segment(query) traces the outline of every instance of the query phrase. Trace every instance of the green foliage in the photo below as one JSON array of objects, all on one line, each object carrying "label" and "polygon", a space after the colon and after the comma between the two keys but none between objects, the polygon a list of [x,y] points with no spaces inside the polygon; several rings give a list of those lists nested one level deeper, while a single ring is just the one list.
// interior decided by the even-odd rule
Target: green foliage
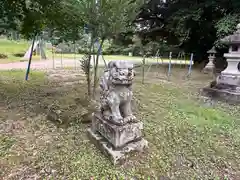
[{"label": "green foliage", "polygon": [[172,1],[168,1],[163,5],[160,1],[156,1],[152,0],[146,5],[145,10],[141,12],[139,17],[143,19],[137,21],[142,24],[146,23],[151,28],[144,34],[153,39],[155,38],[167,40],[168,44],[178,46],[186,52],[191,52],[195,53],[195,61],[197,57],[200,61],[201,60],[205,59],[206,51],[210,49],[214,45],[220,46],[220,40],[223,36],[228,35],[233,32],[236,26],[239,22],[239,15],[240,4],[238,0],[232,0],[230,4],[228,0],[222,0],[220,1],[216,0],[210,1],[206,0],[200,1],[188,0]]},{"label": "green foliage", "polygon": [[4,0],[0,1],[0,34],[5,33],[9,30],[12,29],[19,29],[21,24],[21,21],[23,17],[23,8],[25,4],[25,1],[23,0],[16,1],[8,0]]},{"label": "green foliage", "polygon": [[37,34],[40,34],[41,32],[46,26],[50,21],[55,21],[56,16],[54,16],[58,10],[59,4],[62,1],[54,0],[45,0],[47,1],[39,0],[22,0],[16,1],[8,0],[4,0],[0,2],[0,10],[1,16],[0,21],[1,27],[0,32],[5,32],[9,30],[16,30],[21,32],[26,38],[30,38]]},{"label": "green foliage", "polygon": [[125,0],[126,1],[120,0],[111,1],[109,0],[99,0],[96,4],[96,0],[82,0],[78,1],[72,0],[64,0],[64,7],[69,10],[72,14],[77,16],[82,22],[81,26],[83,27],[85,24],[87,27],[89,32],[91,32],[94,34],[94,38],[99,37],[110,38],[122,32],[128,31],[126,30],[130,28],[131,23],[135,18],[139,11],[143,3],[142,0],[137,1]]},{"label": "green foliage", "polygon": [[215,27],[217,31],[217,36],[218,38],[215,43],[217,47],[221,47],[222,45],[221,41],[220,43],[221,38],[222,38],[228,35],[233,33],[236,29],[236,24],[240,23],[239,18],[240,20],[240,14],[229,14],[219,20],[216,24]]},{"label": "green foliage", "polygon": [[233,15],[229,14],[227,15],[221,19],[216,23],[217,35],[219,37],[223,37],[229,35],[229,34],[234,32],[236,29],[236,25],[239,21],[239,15]]},{"label": "green foliage", "polygon": [[92,68],[91,64],[88,63],[89,59],[90,59],[89,55],[85,55],[81,58],[80,63],[81,61],[81,68],[86,76],[87,77],[88,76],[90,72],[87,70],[90,69]]},{"label": "green foliage", "polygon": [[4,54],[0,54],[0,59],[4,59],[8,58],[8,56]]}]

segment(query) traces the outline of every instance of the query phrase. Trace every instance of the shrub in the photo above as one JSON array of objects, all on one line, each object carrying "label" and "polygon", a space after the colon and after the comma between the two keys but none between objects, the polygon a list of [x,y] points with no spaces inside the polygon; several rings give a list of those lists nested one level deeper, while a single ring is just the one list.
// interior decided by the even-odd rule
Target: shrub
[{"label": "shrub", "polygon": [[103,54],[106,55],[128,55],[129,52],[132,52],[132,48],[127,47],[119,45],[114,44],[109,47],[103,50]]},{"label": "shrub", "polygon": [[23,57],[24,55],[24,53],[17,53],[13,54],[15,57]]},{"label": "shrub", "polygon": [[0,59],[4,59],[8,58],[8,56],[4,54],[1,54],[0,52]]}]

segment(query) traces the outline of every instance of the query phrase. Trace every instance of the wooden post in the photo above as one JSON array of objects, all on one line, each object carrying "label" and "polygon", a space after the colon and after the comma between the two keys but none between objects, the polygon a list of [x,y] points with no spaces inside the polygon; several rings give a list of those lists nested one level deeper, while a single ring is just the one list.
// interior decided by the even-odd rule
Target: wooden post
[{"label": "wooden post", "polygon": [[52,55],[53,65],[53,69],[55,69],[55,65],[54,54],[54,48],[52,44]]},{"label": "wooden post", "polygon": [[61,51],[61,68],[63,68],[63,57],[62,48]]},{"label": "wooden post", "polygon": [[188,71],[187,77],[190,77],[192,69],[193,59],[193,53],[191,53],[190,63]]},{"label": "wooden post", "polygon": [[172,61],[171,63],[172,57],[172,52],[170,52],[169,55],[169,61],[168,74],[168,81],[170,79],[171,73],[171,65]]},{"label": "wooden post", "polygon": [[76,44],[74,40],[74,57],[75,67],[75,71],[77,69],[77,65],[76,54]]},{"label": "wooden post", "polygon": [[144,84],[145,80],[145,55],[143,51],[143,56],[142,69],[142,84]]}]

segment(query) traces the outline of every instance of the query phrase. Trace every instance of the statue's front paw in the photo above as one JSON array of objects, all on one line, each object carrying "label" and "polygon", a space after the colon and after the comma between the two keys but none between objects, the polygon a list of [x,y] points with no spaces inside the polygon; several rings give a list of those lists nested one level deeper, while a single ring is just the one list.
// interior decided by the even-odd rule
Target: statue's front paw
[{"label": "statue's front paw", "polygon": [[126,117],[125,116],[124,121],[125,123],[132,122],[136,122],[137,120],[137,119],[134,115],[130,115]]},{"label": "statue's front paw", "polygon": [[111,121],[115,124],[122,125],[124,122],[122,117],[111,116],[110,118],[110,122]]},{"label": "statue's front paw", "polygon": [[135,121],[137,119],[134,115],[130,115],[129,118],[133,121]]},{"label": "statue's front paw", "polygon": [[129,121],[135,121],[137,118],[133,115],[131,115],[127,117],[131,120]]}]

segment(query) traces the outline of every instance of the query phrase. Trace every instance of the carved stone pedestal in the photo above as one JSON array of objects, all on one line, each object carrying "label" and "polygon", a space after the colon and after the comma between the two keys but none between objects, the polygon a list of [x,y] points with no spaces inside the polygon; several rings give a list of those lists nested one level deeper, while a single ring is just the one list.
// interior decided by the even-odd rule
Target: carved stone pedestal
[{"label": "carved stone pedestal", "polygon": [[143,124],[142,122],[134,123],[127,123],[126,125],[120,126],[110,123],[102,118],[101,118],[100,114],[95,113],[93,117],[92,125],[92,129],[100,134],[113,145],[114,148],[119,148],[132,141],[136,141],[136,140],[141,138],[142,137],[142,133],[141,131],[143,128]]},{"label": "carved stone pedestal", "polygon": [[217,86],[218,87],[206,87],[201,90],[201,93],[204,97],[205,96],[215,99],[227,102],[230,104],[239,104],[240,102],[240,89],[234,89],[236,90],[229,88],[231,87],[227,88],[227,87],[221,89],[221,88]]},{"label": "carved stone pedestal", "polygon": [[118,164],[126,160],[127,156],[128,153],[136,151],[142,151],[146,148],[148,147],[148,142],[142,138],[142,134],[141,130],[143,129],[143,125],[142,122],[132,123],[128,123],[125,125],[121,126],[115,125],[109,122],[104,120],[100,115],[100,114],[97,113],[93,115],[92,127],[88,130],[88,135],[90,140],[106,155],[107,155],[114,165]]}]

